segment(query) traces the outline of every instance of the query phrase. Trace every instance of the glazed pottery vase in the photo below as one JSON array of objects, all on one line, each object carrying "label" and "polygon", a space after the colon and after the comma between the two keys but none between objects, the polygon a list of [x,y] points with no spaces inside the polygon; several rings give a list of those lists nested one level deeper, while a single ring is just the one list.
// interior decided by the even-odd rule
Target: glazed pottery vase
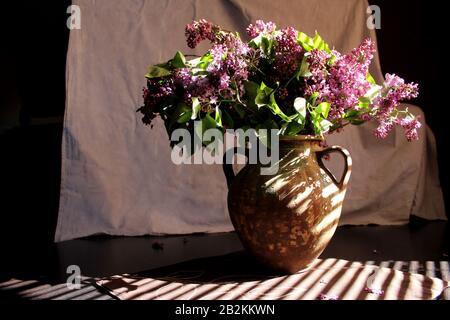
[{"label": "glazed pottery vase", "polygon": [[[245,249],[264,265],[279,272],[291,274],[306,269],[324,250],[333,236],[339,221],[343,202],[351,172],[351,158],[348,151],[338,146],[325,148],[321,146],[322,138],[317,136],[296,136],[294,137],[279,137],[279,153],[278,172],[272,175],[261,175],[261,164],[247,164],[235,177],[231,164],[225,164],[224,169],[229,187],[228,198],[228,208],[232,223]],[[335,178],[325,165],[323,159],[326,155],[335,152],[342,154],[345,161],[344,171],[340,180]]]}]

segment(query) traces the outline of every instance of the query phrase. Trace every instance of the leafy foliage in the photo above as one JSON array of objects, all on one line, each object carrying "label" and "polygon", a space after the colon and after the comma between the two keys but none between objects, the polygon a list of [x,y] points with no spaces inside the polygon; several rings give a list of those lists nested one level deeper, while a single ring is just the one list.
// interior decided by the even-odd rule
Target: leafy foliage
[{"label": "leafy foliage", "polygon": [[249,42],[242,41],[238,33],[228,32],[204,19],[185,26],[188,45],[193,48],[201,41],[208,40],[212,43],[211,48],[202,56],[189,60],[179,51],[167,62],[150,66],[146,75],[147,86],[144,90],[144,106],[138,109],[144,116],[143,121],[149,125],[155,117],[160,116],[165,122],[166,128],[169,133],[178,128],[186,128],[194,130],[193,121],[202,121],[196,133],[200,135],[208,128],[277,129],[280,135],[322,135],[336,131],[349,124],[359,125],[367,121],[378,121],[379,125],[374,134],[383,139],[396,123],[404,127],[409,140],[416,139],[420,124],[415,117],[406,110],[398,110],[399,101],[416,97],[418,93],[417,84],[407,84],[399,77],[387,74],[384,85],[378,85],[368,71],[374,52],[374,43],[367,39],[349,54],[343,54],[331,48],[317,32],[311,37],[290,27],[277,30],[275,23],[259,21],[248,27]]}]

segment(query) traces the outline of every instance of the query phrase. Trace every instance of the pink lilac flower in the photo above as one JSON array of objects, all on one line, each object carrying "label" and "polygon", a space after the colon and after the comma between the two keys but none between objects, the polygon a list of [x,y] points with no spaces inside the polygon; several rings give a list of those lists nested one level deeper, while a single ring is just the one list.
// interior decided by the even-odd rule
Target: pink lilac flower
[{"label": "pink lilac flower", "polygon": [[336,57],[336,61],[329,71],[328,84],[329,94],[323,95],[325,100],[331,102],[332,106],[329,115],[329,119],[334,119],[341,118],[347,109],[352,108],[356,108],[359,102],[359,98],[365,95],[371,86],[366,77],[371,60],[375,51],[375,45],[370,39],[366,39],[360,46],[352,50],[351,54],[346,55],[342,55],[336,52],[332,52]]},{"label": "pink lilac flower", "polygon": [[227,34],[217,39],[219,44],[220,43],[224,44],[227,48],[232,49],[233,52],[238,55],[247,55],[251,50],[247,43],[243,42],[239,37],[233,34]]},{"label": "pink lilac flower", "polygon": [[228,88],[229,86],[230,76],[229,76],[226,74],[222,74],[220,77],[218,89],[219,87],[219,90],[224,90]]},{"label": "pink lilac flower", "polygon": [[396,122],[399,125],[405,130],[405,135],[408,141],[417,140],[419,139],[417,129],[421,128],[421,124],[418,120],[418,116],[417,118],[413,118],[407,117],[408,118],[397,119]]},{"label": "pink lilac flower", "polygon": [[418,93],[418,85],[414,83],[407,83],[401,78],[393,74],[386,74],[382,90],[377,98],[375,98],[371,107],[375,112],[374,118],[379,121],[379,126],[374,132],[375,136],[384,139],[392,128],[394,123],[401,126],[405,129],[405,135],[408,141],[418,140],[418,134],[417,129],[421,128],[421,125],[417,118],[410,117],[402,118],[393,117],[392,115],[401,101],[408,100],[417,97]]},{"label": "pink lilac flower", "polygon": [[380,94],[375,100],[373,104],[373,107],[377,108],[377,112],[379,116],[387,116],[392,113],[395,107],[399,105],[401,101],[407,100],[418,97],[418,85],[414,83],[410,83],[406,84],[403,79],[399,77],[394,74],[386,74],[385,79],[382,90]]},{"label": "pink lilac flower", "polygon": [[385,139],[393,128],[393,123],[389,121],[381,121],[379,124],[379,126],[373,132],[376,137],[380,139]]},{"label": "pink lilac flower", "polygon": [[254,24],[250,24],[247,29],[247,32],[249,36],[253,38],[256,37],[262,33],[268,34],[273,33],[276,29],[276,24],[270,21],[266,23],[262,20],[257,20]]},{"label": "pink lilac flower", "polygon": [[282,81],[291,78],[294,73],[298,68],[299,64],[303,56],[303,48],[297,42],[297,36],[298,32],[292,27],[288,27],[281,30],[280,34],[275,37],[276,43],[274,47],[275,53],[275,59],[272,66],[275,72],[275,81]]},{"label": "pink lilac flower", "polygon": [[190,48],[194,48],[202,41],[207,39],[213,42],[216,40],[216,32],[218,31],[217,27],[210,22],[209,22],[204,19],[198,21],[194,21],[190,24],[186,25],[185,32],[187,39],[187,43]]},{"label": "pink lilac flower", "polygon": [[181,92],[183,96],[182,97],[184,102],[189,106],[192,102],[192,97],[207,98],[209,94],[213,93],[213,89],[210,84],[207,78],[203,76],[201,77],[192,75],[191,71],[187,68],[181,68],[175,70],[173,74],[173,80],[175,85],[178,89],[177,92]]},{"label": "pink lilac flower", "polygon": [[248,66],[244,55],[249,52],[249,47],[239,39],[234,37],[234,41],[230,38],[220,44],[216,44],[211,48],[210,52],[213,57],[213,61],[208,66],[207,70],[210,74],[211,82],[220,90],[225,90],[230,88],[233,84],[243,89],[243,81],[247,80],[249,75]]},{"label": "pink lilac flower", "polygon": [[311,76],[306,79],[305,95],[310,96],[317,92],[319,95],[317,100],[322,101],[330,94],[329,86],[327,80],[328,73],[327,66],[328,60],[330,59],[331,55],[324,51],[316,50],[312,50],[307,58],[307,62],[309,65],[309,69]]},{"label": "pink lilac flower", "polygon": [[174,85],[172,79],[159,80],[151,79],[147,79],[147,88],[143,88],[143,92],[144,106],[139,109],[144,115],[142,121],[146,124],[151,124],[152,120],[157,116],[158,111],[158,107],[169,97],[174,94]]}]

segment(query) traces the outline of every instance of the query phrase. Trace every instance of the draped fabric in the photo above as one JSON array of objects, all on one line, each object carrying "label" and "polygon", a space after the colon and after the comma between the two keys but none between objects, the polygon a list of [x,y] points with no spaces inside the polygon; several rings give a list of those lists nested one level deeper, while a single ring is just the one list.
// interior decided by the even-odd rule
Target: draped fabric
[{"label": "draped fabric", "polygon": [[[245,35],[246,26],[257,19],[271,20],[281,27],[290,25],[309,34],[318,31],[324,39],[338,50],[348,52],[366,37],[375,38],[375,32],[366,26],[368,4],[366,0],[304,0],[288,1],[257,0],[253,1],[233,0],[74,0],[72,4],[80,6],[81,14],[80,29],[71,29],[67,59],[66,88],[67,92],[62,154],[62,176],[59,215],[55,240],[60,241],[101,233],[116,235],[179,234],[199,232],[221,232],[233,230],[228,214],[226,203],[227,187],[220,165],[176,165],[171,162],[169,139],[161,121],[156,121],[153,130],[143,125],[136,110],[142,103],[141,92],[145,82],[144,75],[148,65],[168,60],[178,50],[200,54],[207,50],[207,43],[194,50],[188,50],[184,36],[184,26],[192,20],[204,18]],[[380,141],[372,136],[373,123],[357,127],[346,128],[344,132],[330,136],[328,144],[337,144],[349,149],[353,158],[353,172],[343,209],[341,224],[405,224],[411,214],[430,219],[445,219],[443,200],[438,178],[435,144],[432,132],[425,126],[420,132],[420,141],[408,143],[400,130],[394,131],[388,139]],[[383,80],[377,54],[370,69],[378,83]],[[418,107],[410,106],[412,113],[424,115]],[[329,166],[338,170],[338,161],[330,161]]]}]

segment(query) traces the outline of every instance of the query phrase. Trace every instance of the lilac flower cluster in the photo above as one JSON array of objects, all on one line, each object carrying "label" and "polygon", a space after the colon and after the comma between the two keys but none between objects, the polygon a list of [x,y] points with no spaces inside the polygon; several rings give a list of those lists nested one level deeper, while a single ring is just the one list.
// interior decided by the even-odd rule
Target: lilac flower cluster
[{"label": "lilac flower cluster", "polygon": [[249,74],[246,60],[246,56],[250,51],[250,47],[234,34],[222,32],[220,27],[213,24],[205,20],[199,20],[187,25],[186,30],[187,43],[189,47],[194,48],[203,40],[209,40],[213,43],[209,52],[211,60],[206,69],[208,75],[196,75],[188,68],[179,69],[174,71],[174,82],[183,92],[183,101],[188,105],[192,103],[192,97],[197,97],[200,102],[215,105],[219,103],[220,97],[231,98],[238,91],[244,92],[244,88],[243,81],[247,80]]},{"label": "lilac flower cluster", "polygon": [[261,34],[270,34],[276,31],[276,24],[272,22],[268,22],[266,23],[262,20],[257,20],[254,24],[250,24],[247,28],[247,34],[251,37],[253,38],[258,36]]},{"label": "lilac flower cluster", "polygon": [[[366,78],[369,65],[373,57],[375,50],[374,44],[370,39],[366,39],[360,46],[356,48],[348,55],[343,55],[336,51],[329,53],[318,50],[313,50],[307,60],[310,66],[311,77],[305,78],[306,84],[305,93],[311,96],[314,92],[318,92],[319,101],[327,101],[331,103],[329,118],[333,120],[341,119],[347,110],[353,108],[357,108],[360,97],[364,96],[370,88],[370,84]],[[330,68],[329,62],[332,57],[336,60]]]},{"label": "lilac flower cluster", "polygon": [[328,62],[332,55],[324,51],[317,50],[315,49],[310,52],[306,60],[309,66],[309,71],[311,75],[304,79],[305,83],[305,96],[311,96],[317,92],[319,101],[325,101],[330,94],[330,89],[327,80],[329,72],[328,69]]},{"label": "lilac flower cluster", "polygon": [[333,119],[343,116],[347,109],[357,107],[360,97],[364,96],[371,86],[366,77],[371,60],[375,51],[375,45],[370,39],[366,39],[362,44],[347,55],[343,55],[337,54],[336,62],[330,71],[329,85],[330,91],[326,101],[331,102],[333,107],[330,111],[330,118]]},{"label": "lilac flower cluster", "polygon": [[297,43],[297,39],[298,31],[291,27],[283,28],[280,33],[275,37],[276,43],[274,47],[275,53],[274,55],[275,57],[273,64],[273,68],[275,75],[275,81],[279,81],[288,80],[296,71],[298,67],[299,62],[302,59],[304,52],[303,48]]},{"label": "lilac flower cluster", "polygon": [[[376,121],[378,125],[373,134],[379,138],[386,138],[395,125],[402,127],[409,141],[418,139],[419,120],[407,111],[398,109],[401,102],[418,96],[418,84],[408,83],[394,74],[387,74],[382,86],[376,85],[369,73],[369,66],[375,54],[375,43],[368,38],[348,54],[344,54],[330,48],[318,35],[313,39],[291,27],[278,30],[275,23],[259,20],[248,26],[247,31],[252,40],[248,43],[241,40],[238,34],[224,30],[219,26],[203,19],[187,24],[185,31],[188,46],[193,49],[203,40],[211,41],[211,49],[199,58],[189,61],[180,53],[172,60],[152,67],[147,77],[147,86],[144,90],[144,106],[139,109],[144,115],[143,121],[148,124],[158,115],[165,117],[183,117],[170,122],[185,125],[191,118],[185,116],[186,108],[192,107],[192,120],[198,116],[201,121],[207,115],[214,119],[218,127],[236,126],[241,127],[275,126],[280,129],[280,134],[320,134],[338,132],[347,124],[358,124],[368,121]],[[306,117],[294,107],[294,103],[300,97],[306,101]],[[181,113],[179,105],[181,101],[185,106]],[[229,116],[221,120],[223,111]]]},{"label": "lilac flower cluster", "polygon": [[144,114],[142,121],[146,124],[151,124],[152,120],[157,116],[153,111],[159,107],[166,99],[174,94],[174,84],[172,80],[173,79],[161,80],[147,79],[147,88],[143,88],[143,95],[144,105],[141,109]]},{"label": "lilac flower cluster", "polygon": [[418,120],[419,119],[409,115],[403,118],[397,118],[398,111],[397,108],[401,101],[411,99],[417,97],[418,93],[418,85],[413,83],[406,84],[403,79],[394,74],[386,74],[385,80],[379,96],[373,101],[373,108],[377,111],[374,118],[379,121],[379,126],[375,129],[374,134],[379,138],[386,138],[389,133],[393,128],[395,124],[399,125],[405,129],[405,136],[409,141],[418,139],[418,134],[417,130],[422,126]]},{"label": "lilac flower cluster", "polygon": [[[235,37],[227,37],[223,44],[215,44],[211,49],[212,61],[207,68],[213,83],[215,83],[217,88],[221,91],[225,90],[225,96],[233,95],[235,93],[235,89],[239,90],[243,93],[243,82],[248,79],[249,74],[246,56],[251,49],[239,39]],[[234,84],[234,90],[230,87]]]},{"label": "lilac flower cluster", "polygon": [[193,23],[186,25],[185,32],[187,39],[187,43],[190,48],[194,48],[202,41],[208,39],[212,42],[216,41],[217,26],[215,26],[210,22],[209,22],[204,19],[197,21],[193,21]]},{"label": "lilac flower cluster", "polygon": [[188,105],[192,104],[192,97],[200,97],[204,100],[211,99],[216,99],[217,92],[216,88],[214,88],[206,77],[198,76],[194,76],[189,68],[182,68],[174,71],[173,77],[175,86],[178,92],[183,92],[182,101]]}]

